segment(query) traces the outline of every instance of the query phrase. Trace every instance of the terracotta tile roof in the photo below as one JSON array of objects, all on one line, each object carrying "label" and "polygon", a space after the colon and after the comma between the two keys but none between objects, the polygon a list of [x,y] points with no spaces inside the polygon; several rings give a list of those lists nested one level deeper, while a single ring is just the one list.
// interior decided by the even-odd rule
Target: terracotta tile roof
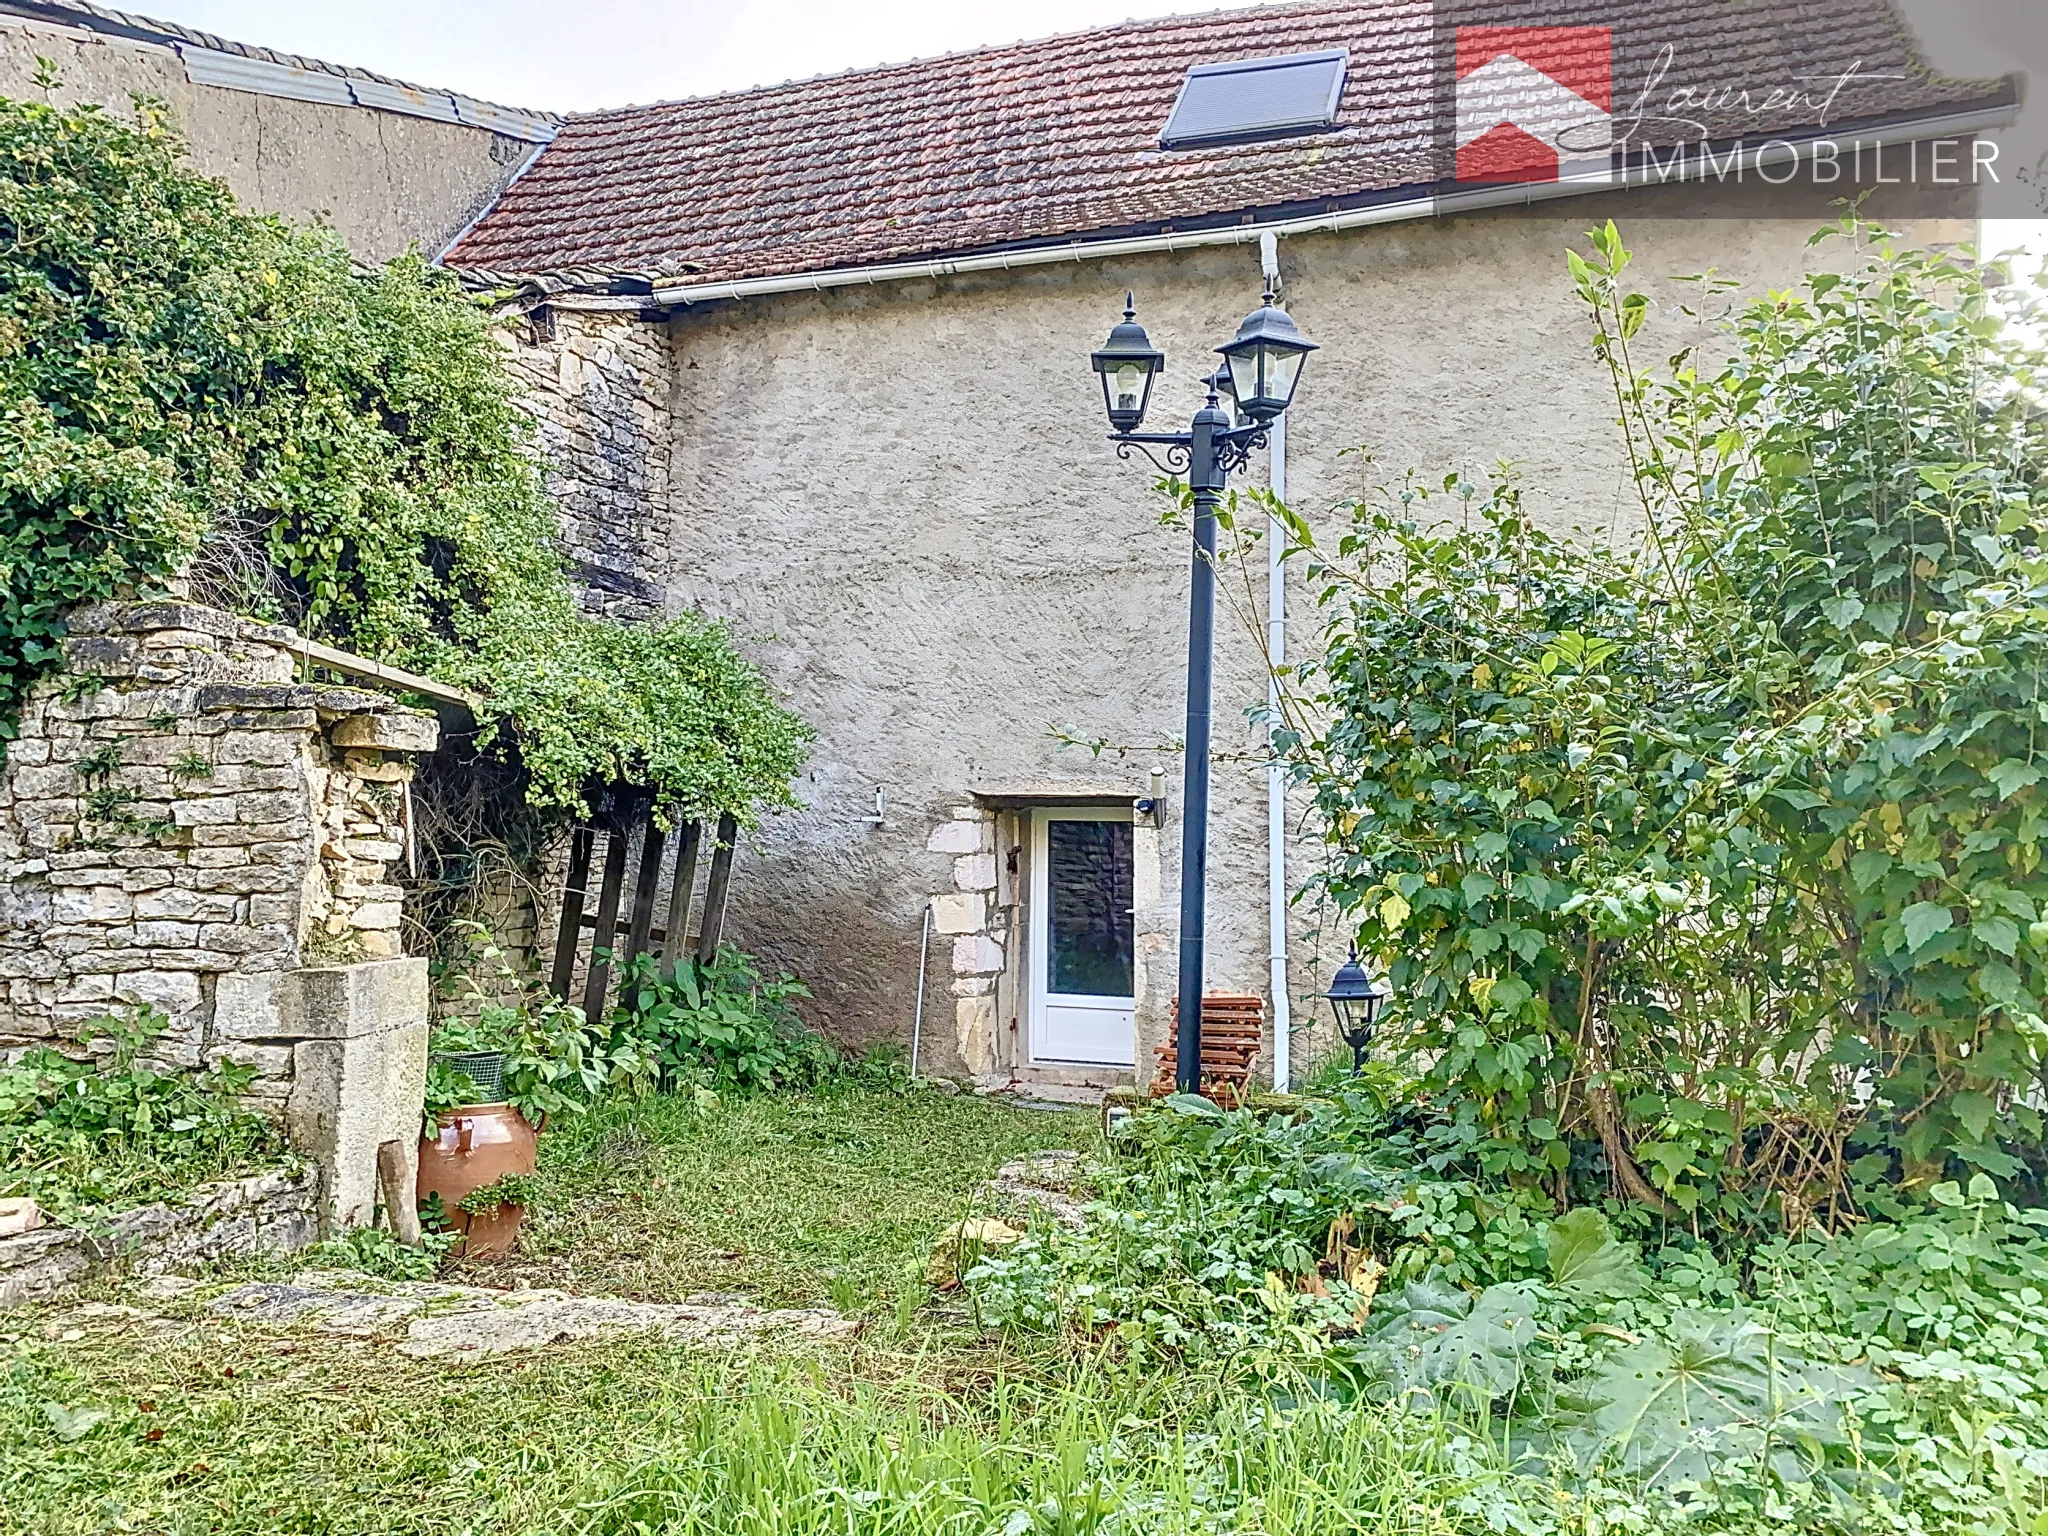
[{"label": "terracotta tile roof", "polygon": [[[1655,100],[1682,86],[1748,87],[1755,105],[1777,87],[1858,69],[1832,103],[1829,128],[1922,116],[2011,99],[2011,83],[1947,83],[1927,74],[1882,0],[1443,0],[1307,0],[1293,4],[1137,23],[741,92],[577,116],[445,259],[507,272],[595,265],[652,269],[687,261],[712,281],[779,275],[1095,235],[1135,233],[1355,205],[1430,183],[1445,172],[1438,131],[1452,66],[1438,41],[1449,12],[1462,24],[1616,24],[1615,110],[1626,113],[1665,41],[1675,50]],[[1350,72],[1333,131],[1259,143],[1162,152],[1157,140],[1189,65],[1338,47],[1350,50]],[[1744,116],[1730,104],[1688,110],[1718,138],[1818,127],[1811,104]],[[1670,143],[1695,135],[1674,125],[1643,124],[1644,137]]]}]

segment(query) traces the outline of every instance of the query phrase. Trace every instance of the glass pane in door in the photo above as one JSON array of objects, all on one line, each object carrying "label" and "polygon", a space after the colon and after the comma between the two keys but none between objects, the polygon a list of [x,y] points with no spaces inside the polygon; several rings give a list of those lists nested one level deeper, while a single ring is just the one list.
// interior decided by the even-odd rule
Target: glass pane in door
[{"label": "glass pane in door", "polygon": [[1048,956],[1047,991],[1052,994],[1109,997],[1131,997],[1134,979],[1132,826],[1128,822],[1051,820],[1047,825],[1048,859]]}]

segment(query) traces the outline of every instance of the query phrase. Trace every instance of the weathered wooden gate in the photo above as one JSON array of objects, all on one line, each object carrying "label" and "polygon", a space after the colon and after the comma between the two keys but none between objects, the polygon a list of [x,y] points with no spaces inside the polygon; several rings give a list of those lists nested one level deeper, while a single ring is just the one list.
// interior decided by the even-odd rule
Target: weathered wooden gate
[{"label": "weathered wooden gate", "polygon": [[[721,815],[714,827],[701,905],[695,893],[707,824],[686,821],[669,833],[655,820],[652,797],[627,788],[601,794],[589,821],[574,827],[551,972],[551,991],[568,1002],[581,965],[583,972],[581,1005],[586,1019],[602,1018],[613,975],[619,967],[646,953],[657,954],[663,966],[671,969],[689,956],[708,961],[715,955],[722,934],[737,827],[733,815]],[[663,923],[653,918],[667,876]],[[593,868],[597,869],[594,912],[591,906]],[[694,915],[699,928],[693,942],[689,928]]]}]

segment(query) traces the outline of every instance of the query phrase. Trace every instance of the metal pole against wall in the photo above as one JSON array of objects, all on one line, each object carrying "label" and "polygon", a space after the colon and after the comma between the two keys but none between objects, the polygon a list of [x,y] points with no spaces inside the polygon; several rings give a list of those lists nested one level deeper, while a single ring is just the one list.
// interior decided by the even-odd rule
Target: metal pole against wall
[{"label": "metal pole against wall", "polygon": [[[1268,515],[1267,644],[1268,678],[1268,853],[1269,965],[1273,1026],[1273,1086],[1278,1093],[1291,1089],[1291,1003],[1288,978],[1288,893],[1286,871],[1286,769],[1273,750],[1275,734],[1280,730],[1280,670],[1286,658],[1285,530],[1277,516]],[[1268,485],[1274,499],[1284,505],[1288,496],[1286,466],[1286,415],[1275,416],[1269,428]],[[1277,293],[1281,286],[1277,237],[1267,232],[1260,240],[1260,264],[1267,288]]]},{"label": "metal pole against wall", "polygon": [[1194,417],[1188,474],[1194,501],[1183,813],[1176,1087],[1182,1093],[1199,1093],[1205,948],[1205,896],[1210,763],[1216,513],[1225,476],[1216,451],[1215,435],[1231,426],[1212,389],[1205,407]]},{"label": "metal pole against wall", "polygon": [[928,952],[933,916],[932,907],[928,902],[924,908],[920,949],[920,962],[909,1066],[909,1077],[916,1080],[928,970]]}]

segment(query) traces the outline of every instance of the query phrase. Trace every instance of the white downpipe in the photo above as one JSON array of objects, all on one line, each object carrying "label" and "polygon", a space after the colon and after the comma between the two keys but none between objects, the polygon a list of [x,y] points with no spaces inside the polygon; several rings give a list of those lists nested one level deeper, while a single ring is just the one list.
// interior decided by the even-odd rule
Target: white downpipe
[{"label": "white downpipe", "polygon": [[[1291,1083],[1291,1003],[1287,977],[1286,771],[1276,757],[1268,765],[1269,956],[1274,1026],[1273,1075],[1275,1092],[1287,1092]],[[1285,660],[1285,568],[1281,558],[1285,531],[1277,519],[1268,515],[1267,645],[1271,667],[1278,668]],[[1269,482],[1274,496],[1284,501],[1286,494],[1286,417],[1276,417],[1269,431]],[[1268,676],[1268,756],[1278,721],[1280,679]]]},{"label": "white downpipe", "polygon": [[[1281,682],[1269,672],[1267,741],[1269,757],[1267,790],[1268,896],[1270,988],[1273,1001],[1273,1085],[1276,1092],[1287,1092],[1291,1085],[1291,1001],[1287,977],[1286,772],[1273,753],[1273,737],[1278,721]],[[1271,670],[1284,664],[1286,647],[1286,583],[1282,557],[1284,530],[1277,519],[1269,515],[1267,534],[1267,652]],[[1276,417],[1269,430],[1269,486],[1274,497],[1284,502],[1287,494],[1286,461],[1286,416]],[[1268,285],[1276,290],[1280,283],[1276,235],[1268,235],[1261,240],[1261,262]]]},{"label": "white downpipe", "polygon": [[920,949],[920,963],[909,1065],[909,1077],[914,1083],[917,1076],[928,967],[928,951],[933,922],[933,907],[927,902],[923,913]]}]

